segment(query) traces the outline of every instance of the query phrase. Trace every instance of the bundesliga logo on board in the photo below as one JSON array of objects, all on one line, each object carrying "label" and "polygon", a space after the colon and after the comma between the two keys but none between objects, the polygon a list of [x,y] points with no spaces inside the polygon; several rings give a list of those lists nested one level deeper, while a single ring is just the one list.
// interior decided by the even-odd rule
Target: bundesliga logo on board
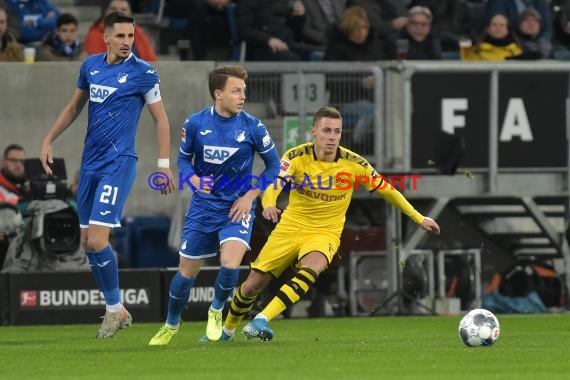
[{"label": "bundesliga logo on board", "polygon": [[23,307],[33,307],[37,306],[37,292],[35,291],[24,290],[20,292],[20,306]]}]

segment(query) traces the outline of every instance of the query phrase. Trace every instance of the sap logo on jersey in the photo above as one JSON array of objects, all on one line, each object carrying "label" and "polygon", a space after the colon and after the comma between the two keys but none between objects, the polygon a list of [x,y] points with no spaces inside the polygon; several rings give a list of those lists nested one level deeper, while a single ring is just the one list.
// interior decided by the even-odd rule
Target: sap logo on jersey
[{"label": "sap logo on jersey", "polygon": [[100,103],[104,102],[107,98],[117,90],[117,88],[99,85],[94,84],[90,84],[90,100],[94,102]]},{"label": "sap logo on jersey", "polygon": [[204,161],[210,163],[219,164],[223,163],[236,152],[237,152],[239,148],[235,148],[214,146],[204,145]]}]

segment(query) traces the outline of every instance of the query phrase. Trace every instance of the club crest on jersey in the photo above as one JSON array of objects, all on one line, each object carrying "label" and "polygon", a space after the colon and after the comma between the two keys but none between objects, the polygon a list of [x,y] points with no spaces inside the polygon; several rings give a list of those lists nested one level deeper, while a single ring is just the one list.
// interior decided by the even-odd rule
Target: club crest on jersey
[{"label": "club crest on jersey", "polygon": [[241,130],[237,130],[235,136],[236,141],[239,142],[243,142],[245,139],[245,131]]},{"label": "club crest on jersey", "polygon": [[270,145],[272,141],[270,136],[268,135],[270,134],[266,134],[263,138],[262,141],[263,147],[266,147]]},{"label": "club crest on jersey", "polygon": [[90,100],[94,102],[100,103],[104,102],[107,98],[117,90],[117,88],[107,86],[92,84],[90,84],[90,90],[89,92],[90,96]]},{"label": "club crest on jersey", "polygon": [[204,145],[203,157],[205,162],[216,164],[222,164],[234,154],[238,151],[239,148],[224,147]]},{"label": "club crest on jersey", "polygon": [[280,169],[281,173],[286,173],[290,165],[290,163],[284,160],[282,160],[280,164]]},{"label": "club crest on jersey", "polygon": [[127,73],[119,73],[117,79],[118,82],[122,84],[122,83],[126,83],[128,75]]},{"label": "club crest on jersey", "polygon": [[182,127],[181,130],[181,141],[185,143],[186,141],[186,131],[184,127]]}]

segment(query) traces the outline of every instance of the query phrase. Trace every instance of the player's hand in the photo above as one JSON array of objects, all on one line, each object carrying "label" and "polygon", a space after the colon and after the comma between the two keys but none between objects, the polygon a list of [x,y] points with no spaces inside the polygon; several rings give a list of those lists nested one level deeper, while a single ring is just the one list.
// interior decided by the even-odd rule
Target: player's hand
[{"label": "player's hand", "polygon": [[[168,178],[168,180],[157,177],[157,184],[161,189],[161,194],[166,195],[171,193],[175,191],[176,187],[171,170],[168,168],[158,168],[158,172],[159,171],[165,174]],[[165,182],[162,181],[167,181],[167,186],[163,186],[165,187],[159,186]]]},{"label": "player's hand", "polygon": [[268,220],[272,221],[273,223],[277,223],[281,210],[275,206],[269,206],[264,209],[262,213],[263,217]]},{"label": "player's hand", "polygon": [[430,232],[434,233],[435,235],[439,235],[440,233],[440,228],[438,224],[432,219],[428,217],[424,217],[424,219],[420,226],[423,229]]},{"label": "player's hand", "polygon": [[201,176],[195,175],[190,178],[190,182],[193,187],[193,191],[208,194],[210,194],[213,189],[214,185],[214,175],[205,176]]},{"label": "player's hand", "polygon": [[52,170],[49,165],[53,163],[53,159],[52,146],[51,144],[44,140],[42,143],[40,151],[40,157],[39,157],[42,164],[44,170],[48,175],[52,175],[53,174]]},{"label": "player's hand", "polygon": [[229,214],[229,218],[235,223],[241,222],[243,220],[249,220],[250,214],[252,207],[252,200],[245,196],[242,196],[234,202],[230,210]]}]

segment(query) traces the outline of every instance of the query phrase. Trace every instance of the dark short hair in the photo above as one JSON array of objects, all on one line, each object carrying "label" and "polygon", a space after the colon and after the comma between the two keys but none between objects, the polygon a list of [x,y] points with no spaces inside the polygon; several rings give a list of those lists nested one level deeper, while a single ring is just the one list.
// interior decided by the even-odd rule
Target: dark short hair
[{"label": "dark short hair", "polygon": [[78,25],[78,21],[76,17],[73,14],[69,13],[62,13],[58,18],[56,24],[56,28],[60,28],[62,25],[73,24],[77,26]]},{"label": "dark short hair", "polygon": [[328,106],[329,107],[323,107],[318,110],[313,117],[313,124],[311,125],[315,126],[320,119],[327,117],[327,118],[338,119],[342,121],[342,118],[340,113],[336,108]]},{"label": "dark short hair", "polygon": [[230,65],[226,66],[221,66],[216,68],[210,72],[209,77],[209,89],[211,97],[215,100],[214,94],[215,90],[223,90],[226,84],[229,77],[235,77],[241,79],[245,81],[248,76],[247,72],[242,66],[236,65]]},{"label": "dark short hair", "polygon": [[107,15],[104,19],[104,27],[105,29],[113,27],[115,24],[120,23],[130,23],[134,25],[135,24],[135,20],[133,16],[124,13],[118,12],[111,12],[111,13]]},{"label": "dark short hair", "polygon": [[10,151],[15,150],[24,151],[24,149],[21,145],[17,144],[11,144],[7,146],[4,151],[4,159],[6,159],[7,158]]}]

